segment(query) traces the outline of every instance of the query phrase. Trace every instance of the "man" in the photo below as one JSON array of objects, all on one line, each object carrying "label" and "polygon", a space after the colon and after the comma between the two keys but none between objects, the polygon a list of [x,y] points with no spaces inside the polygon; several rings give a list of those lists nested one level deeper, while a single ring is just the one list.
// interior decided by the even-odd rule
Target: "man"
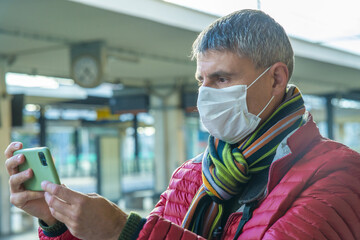
[{"label": "man", "polygon": [[193,45],[193,55],[197,60],[196,77],[200,84],[198,102],[200,118],[210,134],[207,151],[197,157],[185,163],[174,172],[168,188],[161,196],[160,200],[148,218],[144,219],[133,213],[128,216],[112,203],[95,194],[85,195],[48,182],[42,184],[45,193],[30,192],[23,189],[22,183],[33,176],[31,170],[18,173],[18,165],[25,161],[23,157],[12,157],[14,151],[21,148],[21,143],[12,143],[5,152],[7,169],[10,175],[11,203],[40,219],[39,239],[80,239],[274,239],[360,239],[360,155],[343,145],[322,137],[310,114],[306,112],[300,91],[294,86],[288,85],[293,69],[293,51],[284,29],[269,16],[260,11],[252,10],[242,10],[219,19],[202,32]]}]

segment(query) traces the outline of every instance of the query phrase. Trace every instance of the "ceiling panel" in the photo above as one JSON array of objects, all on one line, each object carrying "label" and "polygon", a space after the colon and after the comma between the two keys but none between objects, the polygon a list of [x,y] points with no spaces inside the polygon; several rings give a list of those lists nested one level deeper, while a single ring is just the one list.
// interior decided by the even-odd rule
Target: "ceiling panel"
[{"label": "ceiling panel", "polygon": [[[77,3],[63,0],[50,1],[46,0],[34,0],[30,1],[18,0],[0,0],[0,54],[17,54],[16,61],[10,66],[8,71],[64,77],[69,77],[69,43],[100,39],[106,41],[108,49],[108,63],[106,79],[112,81],[119,79],[130,84],[142,84],[147,81],[152,81],[158,83],[171,83],[180,78],[186,79],[190,82],[194,80],[195,64],[189,58],[191,46],[198,33],[191,31],[139,18],[92,7]],[[304,93],[321,94],[340,91],[345,92],[356,89],[360,89],[360,70],[326,63],[296,56],[295,69],[292,81],[300,86]]]}]

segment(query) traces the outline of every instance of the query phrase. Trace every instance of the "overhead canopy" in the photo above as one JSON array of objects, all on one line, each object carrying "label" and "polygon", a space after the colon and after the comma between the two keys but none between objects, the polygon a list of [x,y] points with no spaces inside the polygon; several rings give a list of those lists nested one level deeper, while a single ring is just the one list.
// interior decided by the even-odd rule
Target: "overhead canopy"
[{"label": "overhead canopy", "polygon": [[[69,48],[70,44],[95,40],[102,40],[106,43],[107,53],[107,72],[105,80],[109,82],[116,82],[120,81],[126,85],[144,85],[147,81],[156,84],[171,84],[180,80],[195,84],[194,75],[196,64],[189,59],[192,43],[201,29],[212,22],[216,17],[160,1],[145,0],[117,1],[106,0],[102,1],[81,0],[75,1],[59,0],[55,1],[39,0],[26,1],[20,0],[1,0],[0,5],[0,55],[7,58],[9,63],[8,71],[14,72],[70,78],[70,63]],[[360,57],[356,55],[295,39],[291,39],[296,55],[294,72],[292,81],[301,87],[303,92],[309,94],[323,94],[340,92],[345,95],[351,91],[360,91]]]}]

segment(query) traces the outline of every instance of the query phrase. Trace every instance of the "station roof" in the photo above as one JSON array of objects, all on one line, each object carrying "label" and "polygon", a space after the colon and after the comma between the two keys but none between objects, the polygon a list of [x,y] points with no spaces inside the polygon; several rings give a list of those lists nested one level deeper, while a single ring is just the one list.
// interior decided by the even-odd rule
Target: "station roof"
[{"label": "station roof", "polygon": [[[107,53],[107,72],[105,80],[109,82],[120,82],[126,85],[137,86],[142,86],[149,83],[154,84],[172,84],[178,80],[195,84],[194,75],[196,65],[189,57],[192,43],[200,31],[218,17],[213,15],[182,7],[158,0],[104,0],[100,1],[92,0],[59,0],[55,1],[39,0],[26,1],[18,0],[1,0],[0,5],[0,55],[8,61],[8,71],[13,72],[70,78],[70,65],[69,46],[74,43],[97,40],[106,41]],[[343,95],[360,92],[360,56],[349,52],[291,37],[291,41],[295,52],[295,67],[292,82],[298,85],[303,92],[309,94],[339,94]]]}]

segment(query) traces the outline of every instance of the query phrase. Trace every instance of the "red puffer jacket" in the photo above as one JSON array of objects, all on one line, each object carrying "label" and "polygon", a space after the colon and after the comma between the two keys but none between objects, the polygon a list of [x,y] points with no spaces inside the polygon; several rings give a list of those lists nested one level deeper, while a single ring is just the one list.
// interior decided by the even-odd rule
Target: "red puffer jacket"
[{"label": "red puffer jacket", "polygon": [[[287,141],[290,152],[284,156],[274,161],[270,167],[265,196],[254,211],[252,217],[245,225],[241,234],[238,239],[274,239],[279,240],[284,239],[338,239],[345,240],[360,239],[360,155],[342,144],[322,138],[316,125],[310,117],[307,123],[290,136]],[[202,238],[191,232],[180,227],[182,221],[195,194],[202,183],[201,174],[201,161],[190,160],[177,169],[173,175],[168,188],[161,196],[160,200],[148,218],[137,239],[180,239],[189,240]],[[221,238],[226,240],[234,238],[242,213],[236,212],[229,216]],[[40,239],[52,239],[44,237],[43,233],[39,231]],[[60,237],[56,239],[73,239],[69,237]]]},{"label": "red puffer jacket", "polygon": [[[287,144],[290,149],[291,153],[273,162],[270,169],[266,196],[254,211],[252,217],[245,225],[239,239],[274,239],[279,240],[284,239],[338,239],[345,240],[360,239],[360,155],[345,146],[321,137],[315,124],[310,117],[308,122],[287,139]],[[195,239],[199,237],[179,227],[195,193],[202,183],[201,176],[201,164],[190,161],[184,164],[174,173],[167,190],[163,193],[159,202],[141,231],[138,239]],[[242,213],[238,212],[230,215],[227,222],[221,239],[233,239],[235,235]]]}]

